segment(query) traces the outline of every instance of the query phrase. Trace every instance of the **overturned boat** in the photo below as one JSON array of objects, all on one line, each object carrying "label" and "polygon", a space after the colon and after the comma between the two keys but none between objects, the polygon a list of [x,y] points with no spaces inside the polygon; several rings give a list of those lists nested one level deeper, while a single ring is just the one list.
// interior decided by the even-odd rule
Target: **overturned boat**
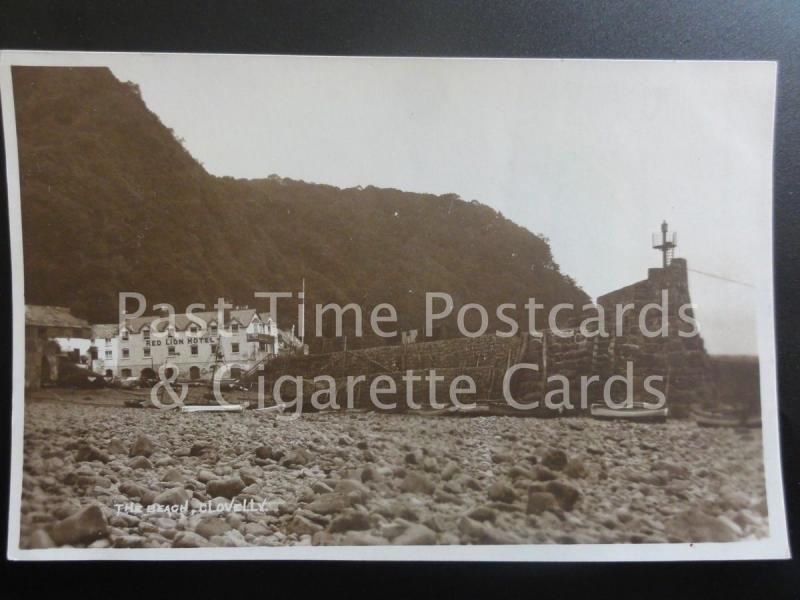
[{"label": "overturned boat", "polygon": [[643,403],[635,402],[628,406],[613,408],[606,404],[598,403],[590,405],[590,413],[593,418],[600,420],[625,420],[637,422],[664,422],[668,416],[668,408],[664,407],[660,408],[653,408]]}]

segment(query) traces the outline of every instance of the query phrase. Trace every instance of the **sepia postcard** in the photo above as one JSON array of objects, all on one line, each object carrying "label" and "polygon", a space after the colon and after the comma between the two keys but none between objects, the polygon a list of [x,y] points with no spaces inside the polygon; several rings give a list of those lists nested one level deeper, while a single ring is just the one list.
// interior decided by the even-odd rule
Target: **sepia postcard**
[{"label": "sepia postcard", "polygon": [[593,561],[773,559],[789,557],[780,463],[773,310],[772,165],[777,64],[771,62],[394,58],[29,52],[0,53],[0,79],[13,275],[13,437],[8,552],[16,560],[326,559],[340,560]]}]

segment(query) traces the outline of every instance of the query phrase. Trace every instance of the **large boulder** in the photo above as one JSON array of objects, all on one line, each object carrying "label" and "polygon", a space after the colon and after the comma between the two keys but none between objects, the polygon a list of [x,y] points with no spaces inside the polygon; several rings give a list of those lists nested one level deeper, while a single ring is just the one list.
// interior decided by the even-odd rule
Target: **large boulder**
[{"label": "large boulder", "polygon": [[60,546],[92,542],[107,535],[108,523],[99,505],[92,504],[82,509],[76,513],[50,526],[47,532],[54,543]]}]

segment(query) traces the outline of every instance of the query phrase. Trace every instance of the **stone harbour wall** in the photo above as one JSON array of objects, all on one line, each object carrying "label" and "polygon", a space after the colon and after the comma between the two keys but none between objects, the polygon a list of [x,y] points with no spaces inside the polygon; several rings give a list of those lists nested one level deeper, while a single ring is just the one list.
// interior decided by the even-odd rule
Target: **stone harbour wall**
[{"label": "stone harbour wall", "polygon": [[[566,378],[570,393],[567,410],[586,411],[593,402],[602,402],[605,383],[614,375],[630,379],[630,388],[617,377],[609,389],[612,401],[621,402],[631,395],[635,402],[657,403],[656,389],[664,395],[672,416],[687,416],[692,405],[706,402],[711,392],[710,362],[700,334],[688,336],[693,330],[691,309],[679,310],[690,302],[685,260],[675,259],[667,268],[650,269],[646,279],[598,298],[597,310],[586,313],[561,330],[562,336],[551,330],[511,337],[488,335],[472,338],[458,338],[394,346],[384,346],[314,355],[278,357],[267,366],[265,374],[270,384],[283,375],[308,379],[324,374],[336,380],[337,390],[345,388],[347,376],[365,376],[366,380],[355,388],[360,406],[368,398],[369,384],[380,375],[389,375],[396,382],[397,392],[380,398],[405,398],[406,392],[402,377],[408,371],[426,378],[432,368],[446,379],[438,384],[436,397],[439,402],[449,402],[449,383],[460,374],[470,375],[476,383],[476,400],[503,401],[503,379],[509,367],[522,362],[535,364],[539,368],[518,370],[511,379],[510,389],[513,398],[526,405],[536,401],[542,406],[547,397],[560,404],[566,400],[561,393]],[[414,384],[413,397],[424,404],[429,396],[428,382]],[[646,331],[654,332],[666,324],[666,335],[649,336]],[[319,387],[305,385],[303,391],[306,398]],[[630,305],[618,320],[617,306]],[[597,334],[601,318],[605,336]],[[598,377],[586,385],[584,378]],[[580,322],[586,323],[584,333],[580,331]],[[666,297],[666,306],[662,302],[662,289]],[[644,386],[649,377],[649,389]]]}]

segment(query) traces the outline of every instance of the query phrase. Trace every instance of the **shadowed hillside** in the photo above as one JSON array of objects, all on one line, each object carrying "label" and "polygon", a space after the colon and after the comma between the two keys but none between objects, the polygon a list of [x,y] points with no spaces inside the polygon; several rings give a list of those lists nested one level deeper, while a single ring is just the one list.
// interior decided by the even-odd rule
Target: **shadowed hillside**
[{"label": "shadowed hillside", "polygon": [[[531,295],[548,307],[557,302],[584,303],[588,297],[555,264],[547,241],[512,223],[490,207],[450,195],[438,196],[371,187],[344,189],[276,177],[250,181],[210,176],[145,105],[135,84],[119,82],[106,68],[13,68],[21,172],[26,302],[63,305],[94,322],[116,320],[118,291],[142,291],[151,303],[171,302],[181,311],[191,302],[211,302],[220,295],[240,304],[260,305],[253,300],[253,291],[298,291],[305,276],[309,302],[354,302],[368,308],[382,301],[396,305],[402,326],[420,326],[426,291],[449,291],[459,303],[480,302],[493,314],[495,305],[506,302],[522,303]],[[294,311],[284,314],[281,326],[294,322]]]}]

